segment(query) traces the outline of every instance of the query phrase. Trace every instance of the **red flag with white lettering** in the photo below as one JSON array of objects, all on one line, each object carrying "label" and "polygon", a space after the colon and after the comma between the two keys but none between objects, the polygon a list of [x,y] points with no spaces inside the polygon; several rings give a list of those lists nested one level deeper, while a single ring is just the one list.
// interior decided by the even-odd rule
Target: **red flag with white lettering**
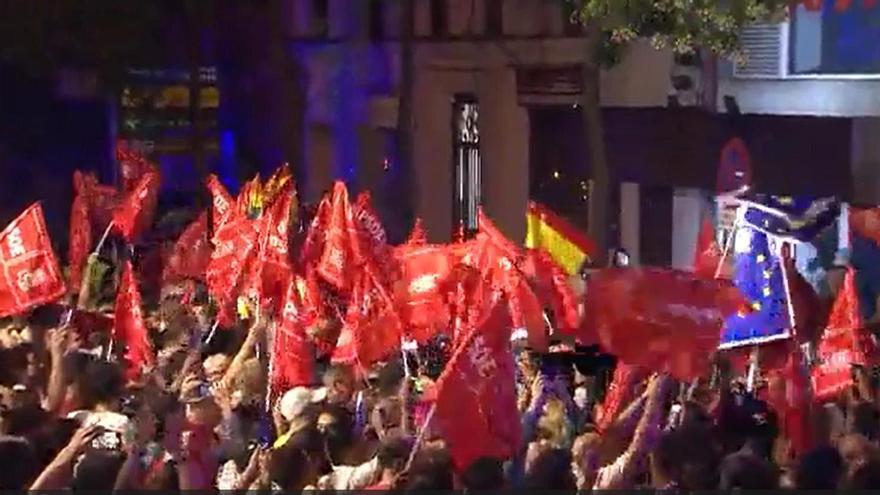
[{"label": "red flag with white lettering", "polygon": [[66,292],[62,274],[48,235],[42,209],[39,203],[34,203],[0,233],[0,317],[23,313],[32,308],[56,300]]},{"label": "red flag with white lettering", "polygon": [[460,471],[467,468],[473,461],[485,456],[506,459],[516,453],[520,443],[520,417],[516,406],[515,364],[510,348],[511,321],[506,307],[502,304],[496,304],[486,313],[479,326],[473,329],[457,348],[436,385],[437,395],[435,418],[447,444],[455,466]]},{"label": "red flag with white lettering", "polygon": [[256,249],[257,233],[252,223],[248,218],[241,216],[236,216],[224,224],[214,235],[214,248],[206,272],[206,282],[211,295],[221,308],[220,314],[222,318],[221,325],[225,326],[232,323],[232,317],[235,313],[234,309],[245,269]]},{"label": "red flag with white lettering", "polygon": [[270,385],[273,398],[293,387],[311,385],[314,377],[314,352],[308,340],[305,329],[310,323],[309,311],[304,302],[305,289],[305,281],[295,276],[291,276],[285,292],[285,298],[280,320],[274,331],[271,352]]},{"label": "red flag with white lettering", "polygon": [[865,331],[860,310],[855,284],[854,270],[850,267],[847,271],[843,284],[834,302],[827,326],[822,335],[817,350],[818,364],[811,369],[811,376],[815,398],[819,401],[834,400],[841,393],[853,385],[852,365],[865,365],[870,351],[870,338]]},{"label": "red flag with white lettering", "polygon": [[148,335],[147,329],[143,318],[141,297],[131,261],[125,261],[116,300],[113,336],[115,340],[123,345],[125,350],[123,355],[126,366],[126,378],[130,380],[137,380],[142,374],[144,369],[151,366],[155,363],[155,356]]},{"label": "red flag with white lettering", "polygon": [[745,307],[746,303],[741,293],[729,281],[700,279],[687,272],[656,268],[610,268],[597,271],[589,281],[586,294],[585,325],[597,334],[604,349],[628,364],[642,366],[652,371],[667,372],[682,380],[690,380],[700,376],[708,369],[710,356],[717,350],[724,318]]},{"label": "red flag with white lettering", "polygon": [[358,197],[354,209],[355,220],[360,233],[362,244],[368,247],[367,252],[371,257],[378,270],[381,277],[388,277],[392,273],[394,260],[391,247],[388,243],[387,235],[381,220],[372,205],[371,195],[367,192],[361,192]]},{"label": "red flag with white lettering", "polygon": [[160,176],[158,170],[152,168],[142,176],[135,187],[128,193],[118,208],[114,211],[113,220],[114,226],[127,242],[131,243],[151,225],[156,210],[160,185]]},{"label": "red flag with white lettering", "polygon": [[361,366],[367,367],[383,359],[399,347],[403,331],[402,324],[392,301],[372,270],[366,270],[356,280],[350,303],[347,311],[345,325],[334,353],[336,360],[345,362],[355,358]]},{"label": "red flag with white lettering", "polygon": [[272,299],[276,308],[281,307],[287,285],[292,272],[292,268],[289,250],[289,231],[291,210],[294,198],[293,186],[292,182],[287,182],[278,193],[277,199],[263,214],[260,245],[262,251],[260,257],[261,267],[262,298]]},{"label": "red flag with white lettering", "polygon": [[92,248],[92,224],[91,226],[85,179],[80,171],[74,171],[74,184],[75,196],[71,208],[69,231],[69,248],[68,252],[69,274],[69,283],[71,292],[78,295],[83,275],[83,270],[86,265],[88,257]]},{"label": "red flag with white lettering", "polygon": [[212,249],[207,237],[207,231],[208,223],[207,212],[204,212],[185,229],[176,242],[164,268],[162,278],[165,283],[173,283],[186,278],[201,280],[205,279],[205,273],[211,258]]},{"label": "red flag with white lettering", "polygon": [[336,289],[345,292],[350,291],[353,276],[358,268],[362,266],[365,260],[358,230],[355,224],[353,211],[348,198],[348,191],[344,183],[336,182],[333,187],[326,227],[326,235],[322,253],[316,268],[319,275]]},{"label": "red flag with white lettering", "polygon": [[220,229],[232,216],[234,212],[234,201],[229,193],[216,176],[211,174],[206,181],[206,185],[212,197],[212,225],[213,227],[212,232],[217,233]]},{"label": "red flag with white lettering", "polygon": [[454,260],[445,246],[431,245],[401,245],[394,250],[401,270],[401,277],[396,286],[395,299],[398,304],[401,318],[407,328],[415,339],[423,342],[431,338],[438,331],[447,328],[449,320],[449,310],[444,289],[453,273]]}]

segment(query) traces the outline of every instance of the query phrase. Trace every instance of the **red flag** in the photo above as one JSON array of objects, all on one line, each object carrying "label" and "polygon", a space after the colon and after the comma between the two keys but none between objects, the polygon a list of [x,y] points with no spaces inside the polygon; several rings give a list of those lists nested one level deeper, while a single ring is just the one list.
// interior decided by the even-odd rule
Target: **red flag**
[{"label": "red flag", "polygon": [[854,278],[854,270],[850,267],[847,271],[843,285],[836,298],[830,315],[828,324],[821,337],[817,351],[819,364],[812,369],[811,375],[815,399],[818,401],[834,400],[844,391],[853,385],[852,365],[865,365],[870,351],[870,337],[866,334],[862,320]]},{"label": "red flag", "polygon": [[260,261],[262,265],[261,270],[261,297],[274,299],[276,307],[280,308],[292,269],[289,250],[289,235],[290,215],[293,202],[293,182],[287,182],[278,193],[277,199],[263,214],[260,245],[261,249]]},{"label": "red flag", "polygon": [[66,291],[64,281],[48,235],[42,209],[39,203],[34,203],[0,233],[0,317],[23,313],[32,308],[52,301],[62,296]]},{"label": "red flag", "polygon": [[419,216],[416,220],[412,230],[409,235],[406,241],[406,244],[411,245],[424,245],[428,242],[426,230],[424,229],[422,220]]},{"label": "red flag", "polygon": [[185,278],[200,280],[205,279],[205,273],[211,258],[212,248],[207,239],[207,229],[208,223],[207,212],[203,212],[200,216],[185,229],[176,242],[164,268],[162,279],[166,283],[173,283]]},{"label": "red flag", "polygon": [[136,186],[126,196],[118,208],[114,211],[113,220],[114,226],[127,242],[131,243],[152,223],[157,204],[160,184],[160,176],[157,170],[152,169],[143,175]]},{"label": "red flag", "polygon": [[339,361],[350,362],[355,358],[360,366],[367,367],[383,359],[399,347],[403,331],[401,322],[392,302],[374,274],[370,271],[364,271],[356,282],[346,316],[345,326],[339,339],[334,357]]},{"label": "red flag", "polygon": [[213,228],[212,232],[217,233],[220,229],[232,216],[234,212],[233,199],[226,189],[215,175],[211,174],[206,181],[206,186],[211,194],[213,210],[212,211],[212,224]]},{"label": "red flag", "polygon": [[123,192],[128,193],[136,188],[143,175],[150,171],[151,167],[149,162],[143,154],[135,150],[129,148],[124,140],[118,140],[116,150],[116,158],[119,164]]},{"label": "red flag", "polygon": [[445,439],[455,466],[460,472],[477,459],[486,456],[505,459],[516,453],[520,443],[520,417],[516,405],[515,366],[509,343],[511,323],[507,310],[503,305],[495,305],[478,326],[471,331],[454,353],[437,383],[436,419]]},{"label": "red flag", "polygon": [[548,253],[542,250],[529,249],[526,254],[525,271],[535,279],[536,291],[544,306],[552,310],[554,323],[556,330],[563,334],[568,334],[577,337],[577,332],[580,322],[577,299],[565,273],[561,267],[555,263]]},{"label": "red flag", "polygon": [[123,198],[121,194],[114,188],[110,186],[100,184],[94,174],[90,173],[82,174],[83,184],[83,193],[87,199],[92,224],[93,232],[103,233],[112,220],[115,211]]},{"label": "red flag", "polygon": [[709,365],[709,358],[717,349],[724,318],[743,307],[745,302],[740,292],[727,281],[698,279],[692,274],[674,270],[654,268],[628,269],[611,268],[600,270],[592,276],[588,284],[585,313],[585,323],[589,331],[595,331],[605,349],[628,364],[642,366],[653,371],[669,372],[677,378],[687,380],[701,376]]},{"label": "red flag", "polygon": [[803,358],[798,347],[794,347],[790,355],[786,365],[782,371],[782,377],[785,382],[785,402],[777,406],[781,419],[782,430],[785,436],[790,439],[792,448],[797,456],[802,455],[813,448],[812,427],[811,421],[812,413],[812,401],[810,397],[810,382],[809,375],[804,365]]},{"label": "red flag", "polygon": [[250,181],[249,181],[243,186],[235,200],[235,208],[238,215],[247,216],[250,212],[251,207],[257,203],[257,199],[260,194],[261,183],[259,174],[258,174]]},{"label": "red flag", "polygon": [[607,430],[635,397],[635,386],[646,377],[646,373],[640,368],[628,365],[622,362],[618,362],[615,369],[612,380],[608,387],[602,406],[602,412],[601,416],[598,420],[597,427],[601,433]]},{"label": "red flag", "polygon": [[698,278],[712,279],[716,277],[716,272],[721,261],[721,252],[717,244],[715,236],[715,229],[711,220],[707,219],[704,222],[698,237],[697,242],[694,260],[694,273]]},{"label": "red flag", "polygon": [[362,244],[370,256],[371,260],[379,271],[379,275],[383,278],[390,278],[393,272],[393,255],[391,246],[388,244],[387,235],[381,220],[372,205],[371,195],[367,192],[361,192],[358,197],[354,210],[356,223],[359,230]]},{"label": "red flag", "polygon": [[304,285],[304,281],[292,275],[285,292],[285,300],[279,324],[276,326],[273,337],[271,355],[270,382],[273,397],[276,397],[285,391],[297,386],[308,386],[312,384],[314,372],[314,353],[308,341],[305,329],[310,323],[308,319],[308,311],[304,306],[303,298],[300,293]]},{"label": "red flag", "polygon": [[422,342],[429,339],[438,331],[447,327],[449,320],[449,310],[445,297],[445,288],[453,272],[453,260],[448,250],[443,246],[430,245],[420,246],[403,245],[396,248],[395,253],[401,269],[401,278],[395,290],[395,299],[398,303],[401,317],[406,327],[413,333],[413,337]]},{"label": "red flag", "polygon": [[125,346],[124,358],[126,365],[126,377],[130,380],[137,380],[141,375],[145,367],[152,366],[155,362],[155,356],[148,335],[146,326],[143,318],[141,297],[134,274],[134,270],[130,261],[126,261],[124,265],[115,307],[114,339]]},{"label": "red flag", "polygon": [[256,248],[257,234],[251,221],[244,217],[236,217],[226,222],[215,234],[214,239],[215,246],[206,271],[206,282],[210,293],[221,308],[222,325],[228,325],[234,313],[234,308],[244,272],[248,262]]},{"label": "red flag", "polygon": [[86,184],[81,172],[77,171],[74,174],[74,182],[75,196],[71,208],[69,231],[69,249],[68,253],[69,271],[69,283],[71,292],[78,294],[83,275],[83,270],[86,265],[88,257],[92,248],[92,226],[90,220],[88,200],[86,193]]},{"label": "red flag", "polygon": [[345,292],[350,289],[352,278],[357,268],[363,265],[364,259],[361,249],[359,236],[348,197],[348,192],[344,183],[338,181],[334,184],[330,204],[330,208],[326,228],[326,236],[321,257],[316,268],[319,275],[336,289]]},{"label": "red flag", "polygon": [[803,0],[803,3],[806,9],[810,11],[817,11],[822,10],[823,0]]}]

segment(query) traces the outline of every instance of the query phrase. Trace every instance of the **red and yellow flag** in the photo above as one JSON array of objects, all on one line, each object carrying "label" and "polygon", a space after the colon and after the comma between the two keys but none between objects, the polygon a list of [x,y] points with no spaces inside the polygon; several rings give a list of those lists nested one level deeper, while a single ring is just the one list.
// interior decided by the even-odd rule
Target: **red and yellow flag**
[{"label": "red and yellow flag", "polygon": [[589,260],[596,253],[596,246],[588,237],[567,221],[545,206],[535,202],[530,202],[527,214],[527,230],[525,246],[530,249],[536,249],[546,251],[555,262],[569,275],[575,274],[584,262]]}]

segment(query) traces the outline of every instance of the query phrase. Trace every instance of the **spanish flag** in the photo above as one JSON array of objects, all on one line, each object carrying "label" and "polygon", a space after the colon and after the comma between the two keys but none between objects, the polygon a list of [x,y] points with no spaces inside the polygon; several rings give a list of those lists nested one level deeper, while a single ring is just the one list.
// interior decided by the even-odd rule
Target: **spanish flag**
[{"label": "spanish flag", "polygon": [[528,249],[538,249],[546,251],[555,262],[569,275],[575,274],[584,262],[589,260],[596,252],[596,246],[588,237],[564,219],[545,206],[535,202],[530,202],[527,214],[527,231],[525,244]]}]

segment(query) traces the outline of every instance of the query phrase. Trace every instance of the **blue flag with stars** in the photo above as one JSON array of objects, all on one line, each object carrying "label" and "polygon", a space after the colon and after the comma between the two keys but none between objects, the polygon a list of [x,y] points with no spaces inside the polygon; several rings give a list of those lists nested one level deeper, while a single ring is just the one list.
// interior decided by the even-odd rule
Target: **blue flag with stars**
[{"label": "blue flag with stars", "polygon": [[744,216],[745,223],[752,227],[775,236],[791,238],[801,241],[807,242],[812,240],[828,227],[834,224],[840,213],[840,204],[835,198],[812,198],[802,197],[796,198],[755,193],[740,198],[746,205]]},{"label": "blue flag with stars", "polygon": [[788,337],[790,327],[781,261],[771,253],[768,237],[765,233],[746,228],[743,233],[750,233],[749,247],[735,255],[733,277],[733,283],[743,294],[751,305],[751,312],[735,314],[726,319],[721,340],[721,348],[727,348],[760,343]]}]

